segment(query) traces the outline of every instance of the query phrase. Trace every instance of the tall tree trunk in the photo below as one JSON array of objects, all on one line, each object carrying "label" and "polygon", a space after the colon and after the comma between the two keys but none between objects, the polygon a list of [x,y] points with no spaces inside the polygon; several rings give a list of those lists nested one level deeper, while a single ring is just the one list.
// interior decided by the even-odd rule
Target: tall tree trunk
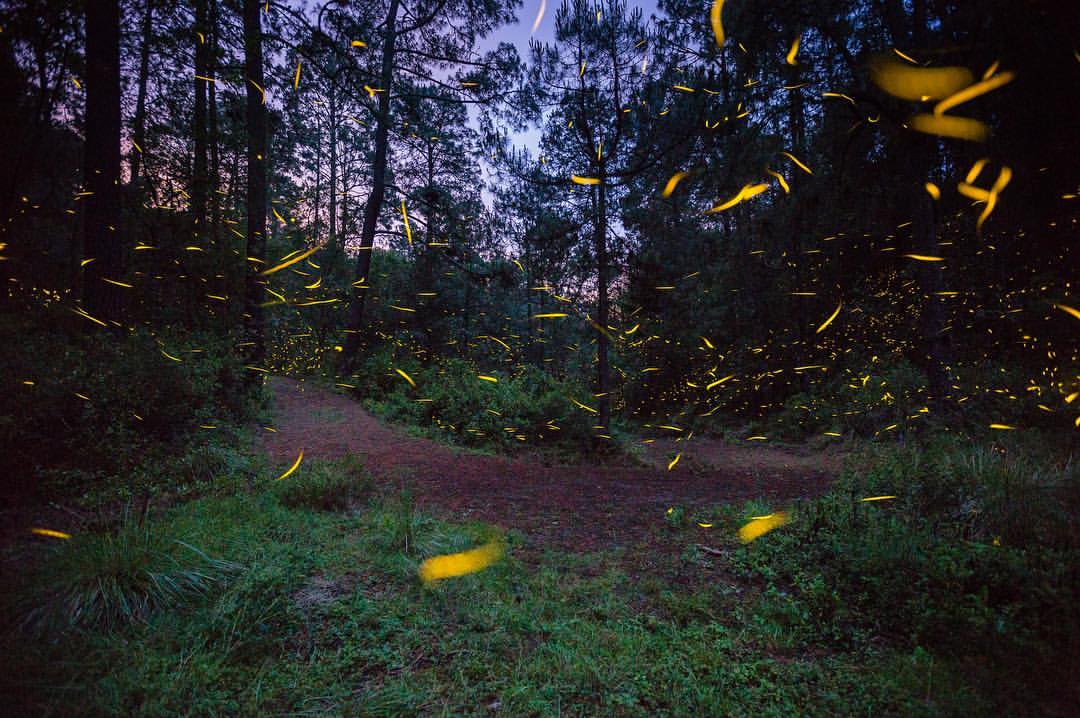
[{"label": "tall tree trunk", "polygon": [[[354,216],[356,212],[356,204],[349,201],[349,194],[351,173],[354,168],[349,158],[343,155],[339,160],[340,168],[341,201],[340,218],[338,228],[339,237],[337,250],[331,256],[331,265],[335,272],[338,267],[347,268],[347,256],[346,244],[353,228]],[[342,138],[344,148],[344,138]]]},{"label": "tall tree trunk", "polygon": [[322,150],[322,128],[317,113],[316,116],[316,138],[315,171],[314,210],[314,225],[313,229],[315,244],[319,245],[321,234],[321,172]]},{"label": "tall tree trunk", "polygon": [[[263,4],[260,0],[244,0],[244,29],[245,73],[247,80],[246,112],[247,130],[247,188],[246,257],[263,260],[265,254],[267,122],[263,95],[260,88],[264,87],[260,14]],[[261,306],[263,282],[259,276],[260,264],[249,261],[246,275],[244,328],[246,356],[249,364],[260,366],[265,357],[265,347]]]},{"label": "tall tree trunk", "polygon": [[472,282],[466,277],[465,288],[464,310],[463,319],[463,333],[465,337],[470,336],[472,303]]},{"label": "tall tree trunk", "polygon": [[[945,368],[950,362],[945,310],[941,293],[944,287],[941,268],[934,263],[917,262],[916,276],[923,298],[923,310],[919,318],[920,354],[919,359],[926,372],[930,399],[938,410],[945,408],[944,401],[950,384]],[[923,187],[937,161],[937,144],[929,138],[913,137],[917,145],[909,154],[911,165],[909,172],[909,183],[911,187],[913,245],[916,253],[933,255],[939,252],[934,203]]]},{"label": "tall tree trunk", "polygon": [[[388,11],[380,79],[382,92],[379,97],[372,181],[372,189],[365,207],[360,246],[355,276],[357,281],[367,278],[370,269],[372,248],[380,210],[384,199],[392,85],[396,37],[396,24],[399,0],[391,0]],[[354,285],[348,324],[349,331],[343,351],[343,359],[348,363],[354,363],[359,349],[364,319],[364,304],[367,290]]]},{"label": "tall tree trunk", "polygon": [[[537,367],[543,371],[548,371],[546,368],[546,344],[548,340],[548,332],[543,325],[538,322],[534,341],[536,348],[536,357],[535,362]],[[547,292],[540,292],[538,298],[538,309],[537,313],[546,313],[546,300]],[[556,325],[552,325],[552,332],[557,331]],[[546,286],[547,282],[542,280],[540,283]]]},{"label": "tall tree trunk", "polygon": [[241,154],[238,149],[231,153],[231,158],[229,174],[229,182],[228,205],[234,213],[237,211],[239,202],[239,177],[239,163]]},{"label": "tall tree trunk", "polygon": [[[211,238],[216,245],[220,239],[221,217],[220,145],[219,138],[218,110],[216,92],[216,82],[210,82],[208,86],[208,110],[210,169],[208,187],[210,200],[211,224]],[[219,54],[218,4],[214,1],[210,8],[210,30],[211,36],[210,59],[208,66],[208,76],[215,79]]]},{"label": "tall tree trunk", "polygon": [[84,276],[83,297],[86,310],[100,319],[117,320],[121,311],[121,288],[103,280],[119,278],[123,269],[120,234],[121,105],[119,53],[120,17],[118,0],[99,0],[86,3],[86,97],[84,167],[84,187],[89,194],[85,199],[84,222],[84,256],[89,259]]},{"label": "tall tree trunk", "polygon": [[329,188],[329,207],[328,224],[329,234],[327,242],[329,251],[332,255],[336,250],[337,236],[337,184],[338,168],[337,164],[338,138],[337,97],[336,84],[332,76],[329,91],[329,178],[328,182]]},{"label": "tall tree trunk", "polygon": [[347,160],[344,156],[340,159],[341,189],[340,200],[341,204],[340,211],[340,218],[338,226],[339,240],[339,249],[343,255],[346,238],[348,231],[348,185],[349,165]]},{"label": "tall tree trunk", "polygon": [[[437,241],[435,233],[439,203],[439,195],[434,189],[435,171],[434,143],[428,142],[426,156],[425,201],[425,229],[423,242],[417,261],[419,284],[418,288],[426,292],[434,291],[435,285],[434,272],[435,264],[433,242]],[[429,357],[433,357],[436,352],[432,316],[431,311],[424,313],[422,325],[425,337],[425,344]]]},{"label": "tall tree trunk", "polygon": [[[790,240],[788,251],[790,251],[794,284],[797,290],[803,290],[804,263],[802,256],[802,241],[803,224],[802,211],[805,201],[790,201],[785,203],[791,208],[790,223],[788,229]],[[788,107],[791,151],[801,157],[805,157],[805,122],[804,101],[801,91],[788,92],[789,103]],[[805,346],[809,338],[809,326],[806,313],[799,311],[796,315],[796,335],[801,347]],[[800,391],[805,391],[807,387],[807,374],[791,371],[800,363],[794,353],[789,359],[789,375],[794,375]],[[801,79],[800,65],[785,66],[787,85],[792,86],[799,86]],[[793,199],[787,195],[786,200]]]},{"label": "tall tree trunk", "polygon": [[207,200],[207,80],[209,70],[208,17],[208,0],[195,0],[195,59],[194,63],[195,87],[192,133],[194,148],[193,171],[191,189],[191,213],[197,235],[201,236],[205,234]]},{"label": "tall tree trunk", "polygon": [[145,143],[145,106],[149,67],[150,50],[152,34],[152,20],[153,0],[145,0],[146,4],[143,18],[141,43],[135,114],[133,120],[133,137],[134,143],[129,158],[130,180],[131,184],[137,184],[140,177],[141,165],[141,156]]},{"label": "tall tree trunk", "polygon": [[608,328],[610,311],[609,300],[609,268],[606,236],[607,232],[606,211],[606,178],[601,164],[600,182],[597,186],[596,224],[595,233],[595,248],[597,259],[597,289],[598,297],[597,306],[598,340],[597,391],[599,403],[599,423],[603,428],[604,433],[609,433],[610,411],[610,395],[609,341]]},{"label": "tall tree trunk", "polygon": [[532,361],[535,365],[535,344],[536,340],[535,336],[534,325],[538,324],[538,320],[534,319],[534,312],[532,306],[532,296],[530,276],[526,274],[524,287],[525,297],[525,322],[526,328],[525,355],[527,361]]},{"label": "tall tree trunk", "polygon": [[[939,293],[943,287],[941,269],[930,263],[919,263],[916,276],[925,303],[919,321],[920,343],[918,361],[926,372],[930,397],[937,410],[947,408],[943,401],[950,385],[945,368],[950,362],[944,304]],[[905,150],[907,183],[912,213],[912,234],[915,251],[929,255],[937,254],[938,250],[933,201],[923,188],[933,169],[940,163],[937,140],[916,133],[908,132],[909,145]],[[896,0],[885,3],[890,32],[897,45],[901,40],[917,47],[929,47],[932,43],[926,0],[913,0],[910,22],[903,4]]]}]

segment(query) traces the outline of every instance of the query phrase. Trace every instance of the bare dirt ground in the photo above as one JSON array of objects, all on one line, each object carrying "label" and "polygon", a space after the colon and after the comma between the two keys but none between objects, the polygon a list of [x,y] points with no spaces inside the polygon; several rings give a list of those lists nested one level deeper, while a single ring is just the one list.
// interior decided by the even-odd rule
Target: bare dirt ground
[{"label": "bare dirt ground", "polygon": [[[359,402],[321,387],[275,376],[269,383],[275,397],[275,433],[263,432],[265,451],[285,470],[303,449],[305,459],[337,459],[349,454],[358,455],[381,487],[408,487],[419,504],[455,519],[472,519],[522,531],[531,542],[584,552],[614,545],[631,545],[647,539],[662,524],[666,509],[672,505],[707,506],[759,498],[776,504],[821,493],[838,470],[840,454],[765,446],[755,442],[742,448],[707,439],[682,442],[666,439],[649,444],[644,457],[651,467],[628,467],[604,465],[549,466],[528,459],[497,457],[460,451],[384,424],[366,412]],[[684,454],[672,472],[666,469],[667,461],[678,452]]]}]

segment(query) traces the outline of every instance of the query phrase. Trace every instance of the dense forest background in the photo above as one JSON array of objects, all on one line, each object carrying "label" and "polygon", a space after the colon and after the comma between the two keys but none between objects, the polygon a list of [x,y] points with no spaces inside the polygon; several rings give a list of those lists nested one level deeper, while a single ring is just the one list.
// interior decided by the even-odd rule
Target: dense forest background
[{"label": "dense forest background", "polygon": [[[686,423],[705,431],[754,421],[767,436],[985,429],[991,424],[1064,428],[1075,418],[1064,400],[1077,389],[1077,350],[1070,285],[1074,257],[1077,137],[1068,121],[1079,64],[1064,32],[1072,20],[1046,4],[902,2],[736,5],[722,11],[728,35],[721,47],[699,3],[663,3],[651,18],[624,4],[569,3],[553,9],[554,42],[533,42],[524,56],[497,34],[518,8],[498,3],[276,5],[249,19],[231,3],[88,6],[88,19],[102,21],[100,48],[75,3],[8,3],[3,16],[4,309],[13,346],[40,339],[43,351],[68,351],[53,333],[61,326],[93,336],[79,350],[106,351],[124,342],[156,342],[182,362],[160,356],[138,370],[166,376],[213,366],[214,379],[255,386],[253,372],[321,371],[371,397],[396,387],[405,401],[386,409],[488,439],[509,433],[480,408],[416,405],[439,381],[410,386],[392,371],[488,375],[531,391],[560,384],[569,399],[507,424],[531,442],[552,439],[546,422],[585,418],[579,439],[615,437],[622,422]],[[197,427],[184,413],[104,382],[88,404],[59,407],[94,391],[78,375],[25,388],[44,364],[69,373],[88,362],[27,352],[8,354],[13,415],[40,416],[49,391],[57,412],[86,411],[118,432]],[[919,100],[891,95],[873,80],[873,69],[915,68],[913,62],[1007,80],[953,112],[986,131],[982,141],[918,132],[910,124]],[[20,420],[10,461],[23,467],[50,430]],[[301,254],[305,258],[271,274],[264,271]],[[538,142],[514,145],[529,127]],[[744,187],[754,191],[719,212]]]},{"label": "dense forest background", "polygon": [[[958,516],[987,492],[915,474],[923,508],[947,517],[966,539],[1076,552],[1074,452],[1080,432],[1080,298],[1077,293],[1079,8],[1068,3],[940,0],[690,1],[567,0],[524,7],[516,0],[381,0],[312,2],[109,0],[6,0],[0,3],[0,351],[3,502],[10,509],[76,497],[101,504],[183,495],[244,463],[238,448],[271,423],[265,381],[271,374],[303,378],[355,398],[376,415],[451,444],[558,461],[623,464],[640,460],[640,438],[880,447],[980,446],[987,462],[1032,455],[1056,480],[1001,486],[1000,523]],[[1080,634],[1062,593],[1058,595],[1073,678]],[[676,442],[664,460],[676,476],[683,444]]]}]

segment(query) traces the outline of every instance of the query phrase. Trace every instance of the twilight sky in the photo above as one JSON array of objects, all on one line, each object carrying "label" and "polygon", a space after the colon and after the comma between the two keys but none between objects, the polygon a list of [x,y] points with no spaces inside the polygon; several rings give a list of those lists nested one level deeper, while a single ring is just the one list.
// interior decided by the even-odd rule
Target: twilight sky
[{"label": "twilight sky", "polygon": [[[483,52],[493,48],[500,42],[512,42],[517,48],[520,57],[527,62],[529,58],[529,42],[531,38],[544,42],[552,42],[554,38],[554,19],[556,11],[563,0],[524,0],[523,6],[518,12],[519,19],[517,23],[504,26],[491,35],[478,43],[478,49]],[[515,145],[527,147],[535,155],[540,137],[540,129],[531,127],[527,132],[513,134]],[[626,0],[627,9],[640,8],[647,20],[650,15],[658,13],[656,0]],[[542,5],[547,5],[535,33],[530,32]]]}]

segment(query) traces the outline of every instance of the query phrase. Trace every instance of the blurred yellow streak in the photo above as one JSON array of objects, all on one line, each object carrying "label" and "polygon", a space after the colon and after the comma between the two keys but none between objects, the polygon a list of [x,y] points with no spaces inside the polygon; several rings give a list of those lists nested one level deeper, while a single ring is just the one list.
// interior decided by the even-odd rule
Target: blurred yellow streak
[{"label": "blurred yellow streak", "polygon": [[496,562],[504,553],[502,542],[495,540],[475,549],[458,553],[433,557],[423,562],[419,568],[419,576],[426,585],[439,580],[465,575],[481,571]]}]

